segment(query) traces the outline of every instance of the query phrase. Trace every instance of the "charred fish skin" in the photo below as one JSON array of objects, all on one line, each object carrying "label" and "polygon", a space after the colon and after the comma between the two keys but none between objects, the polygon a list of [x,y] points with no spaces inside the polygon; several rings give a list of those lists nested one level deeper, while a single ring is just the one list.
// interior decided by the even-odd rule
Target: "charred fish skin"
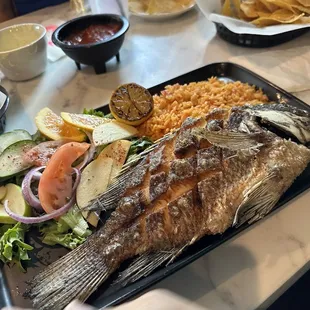
[{"label": "charred fish skin", "polygon": [[[139,256],[121,277],[121,283],[135,280],[149,273],[160,264],[175,257],[187,246],[206,235],[222,233],[233,224],[259,219],[269,212],[298,175],[305,169],[310,161],[310,150],[304,146],[278,137],[264,128],[260,128],[255,115],[250,108],[236,108],[230,113],[220,110],[199,120],[190,120],[184,124],[180,130],[163,141],[130,174],[138,176],[117,186],[126,186],[116,209],[104,227],[88,238],[84,244],[49,266],[41,273],[33,279],[29,295],[37,309],[62,309],[72,300],[76,298],[84,301],[127,259]],[[270,111],[274,107],[269,105]],[[304,112],[297,112],[298,116]]]},{"label": "charred fish skin", "polygon": [[265,105],[267,104],[251,105],[245,105],[241,107],[234,107],[233,106],[232,111],[237,110],[242,110],[240,109],[251,111],[262,111],[271,111],[269,112],[276,111],[286,113],[288,112],[292,114],[296,117],[296,116],[300,116],[309,118],[310,116],[310,112],[287,104],[280,104],[274,103],[276,104],[271,104]]}]

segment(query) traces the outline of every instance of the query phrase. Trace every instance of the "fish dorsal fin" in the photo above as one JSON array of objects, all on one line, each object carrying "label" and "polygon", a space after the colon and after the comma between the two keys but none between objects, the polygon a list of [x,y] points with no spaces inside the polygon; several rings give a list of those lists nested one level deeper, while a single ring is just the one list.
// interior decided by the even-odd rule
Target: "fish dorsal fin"
[{"label": "fish dorsal fin", "polygon": [[273,185],[275,181],[274,179],[278,177],[276,170],[273,170],[261,179],[253,186],[244,193],[244,199],[238,208],[235,214],[233,225],[238,227],[247,222],[250,224],[262,218],[269,213],[279,200],[282,195],[277,192],[273,191]]},{"label": "fish dorsal fin", "polygon": [[128,284],[136,281],[143,277],[145,277],[152,273],[158,267],[165,263],[168,265],[173,262],[176,257],[182,253],[182,252],[188,245],[179,248],[175,248],[171,250],[167,251],[163,251],[154,253],[146,253],[138,257],[131,263],[127,269],[120,273],[118,279],[113,284],[118,284],[122,286],[126,286]]},{"label": "fish dorsal fin", "polygon": [[172,135],[165,135],[164,137],[158,140],[152,145],[139,154],[132,156],[123,167],[115,182],[109,186],[105,192],[95,199],[88,204],[83,210],[92,211],[103,211],[112,210],[116,208],[120,199],[126,188],[127,183],[131,178],[135,168],[140,164],[143,164],[144,160],[147,158],[148,154],[160,146],[162,142],[169,138]]},{"label": "fish dorsal fin", "polygon": [[211,144],[222,148],[226,148],[232,151],[236,151],[252,149],[257,149],[264,145],[260,142],[262,137],[262,133],[248,133],[229,131],[225,130],[215,131],[210,131],[206,129],[196,128],[198,129],[194,129],[194,133],[199,137],[207,139]]}]

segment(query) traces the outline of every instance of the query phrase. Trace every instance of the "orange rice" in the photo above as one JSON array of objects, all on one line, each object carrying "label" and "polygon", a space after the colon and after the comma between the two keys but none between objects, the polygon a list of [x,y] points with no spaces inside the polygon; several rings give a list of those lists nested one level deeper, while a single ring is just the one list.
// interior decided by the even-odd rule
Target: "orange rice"
[{"label": "orange rice", "polygon": [[241,106],[245,104],[256,104],[268,102],[268,98],[261,90],[247,84],[239,82],[227,83],[221,81],[213,77],[207,81],[195,82],[183,85],[177,84],[166,86],[160,95],[154,95],[154,113],[148,120],[138,127],[139,135],[150,137],[155,141],[170,132],[180,127],[183,121],[188,117],[201,117],[215,108],[225,108],[229,109],[234,106]]}]

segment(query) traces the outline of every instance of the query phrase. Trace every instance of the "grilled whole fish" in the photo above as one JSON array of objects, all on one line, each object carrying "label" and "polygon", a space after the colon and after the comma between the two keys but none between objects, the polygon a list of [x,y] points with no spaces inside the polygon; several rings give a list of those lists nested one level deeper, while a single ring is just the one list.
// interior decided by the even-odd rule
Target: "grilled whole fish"
[{"label": "grilled whole fish", "polygon": [[188,246],[205,235],[222,233],[231,226],[257,220],[269,212],[298,175],[306,168],[310,160],[310,150],[305,146],[283,138],[269,129],[270,125],[290,134],[302,143],[307,143],[310,139],[310,115],[306,112],[286,105],[265,105],[238,107],[231,110],[216,110],[201,119],[187,119],[176,133],[166,137],[138,164],[123,175],[110,191],[87,208],[93,210],[106,209],[105,201],[114,202],[116,209],[102,228],[87,239],[84,244],[52,264],[34,278],[28,293],[37,309],[62,309],[72,300],[76,298],[84,301],[127,259],[137,257],[125,272],[121,273],[118,281],[124,285],[150,273],[160,265],[171,261]]}]

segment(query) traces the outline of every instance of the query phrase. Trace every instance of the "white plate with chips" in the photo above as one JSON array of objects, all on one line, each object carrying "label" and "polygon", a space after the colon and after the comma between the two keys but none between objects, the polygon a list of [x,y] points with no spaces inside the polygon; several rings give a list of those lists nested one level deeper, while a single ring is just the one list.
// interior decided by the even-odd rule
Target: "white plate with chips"
[{"label": "white plate with chips", "polygon": [[[268,35],[267,36],[275,35],[287,32],[310,27],[310,15],[305,12],[309,10],[310,14],[310,5],[309,7],[304,6],[303,8],[304,12],[300,12],[296,13],[296,16],[291,18],[292,23],[287,23],[288,20],[286,15],[289,10],[285,10],[284,18],[283,22],[275,25],[268,21],[272,19],[268,17],[262,18],[261,21],[264,21],[259,27],[253,23],[232,17],[222,15],[222,6],[225,1],[217,0],[207,1],[209,0],[196,0],[197,5],[208,19],[213,22],[217,23],[222,24],[231,31],[237,34]],[[309,6],[310,4],[310,0],[291,0],[296,1],[300,4],[298,5],[301,9],[302,6],[299,2],[309,1]],[[231,1],[235,3],[241,3],[237,0]],[[280,4],[286,2],[282,0],[278,2]],[[281,7],[275,9],[277,10],[281,9],[283,13],[283,8],[279,8]],[[265,0],[259,0],[259,2],[263,2]],[[266,1],[268,3],[273,2],[271,1]],[[290,6],[292,4],[285,4]],[[271,11],[269,15],[272,15]]]},{"label": "white plate with chips", "polygon": [[144,12],[138,8],[134,9],[136,8],[131,7],[131,3],[129,1],[129,10],[131,15],[134,16],[148,20],[156,21],[160,21],[173,18],[180,16],[194,8],[195,4],[196,4],[195,1],[190,1],[190,3],[181,7],[177,10],[174,10],[170,12],[164,12],[166,13],[161,12],[157,13],[152,13],[152,14]]}]

